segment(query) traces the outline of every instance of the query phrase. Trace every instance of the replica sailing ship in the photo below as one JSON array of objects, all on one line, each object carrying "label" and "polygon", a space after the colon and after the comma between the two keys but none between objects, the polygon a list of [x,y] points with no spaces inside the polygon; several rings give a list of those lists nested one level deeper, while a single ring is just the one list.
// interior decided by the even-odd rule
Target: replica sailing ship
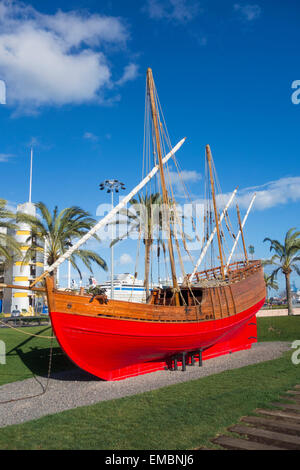
[{"label": "replica sailing ship", "polygon": [[[192,274],[185,276],[183,284],[179,285],[176,274],[173,242],[176,231],[171,222],[167,228],[167,250],[171,270],[172,286],[151,289],[146,303],[140,303],[108,299],[103,295],[75,294],[57,289],[54,284],[54,277],[50,275],[65,260],[96,232],[111,222],[118,212],[157,174],[159,178],[164,206],[170,206],[171,199],[167,188],[165,167],[169,159],[173,158],[185,140],[180,141],[167,155],[163,156],[162,127],[157,96],[151,69],[148,68],[146,94],[149,104],[156,165],[134,190],[127,196],[89,232],[62,255],[35,283],[45,278],[48,306],[54,333],[61,347],[72,361],[86,371],[104,380],[118,380],[168,367],[175,368],[180,361],[184,370],[186,364],[208,358],[248,348],[256,341],[256,313],[264,304],[266,293],[262,266],[260,262],[248,259],[245,247],[242,224],[239,216],[239,234],[235,238],[234,249],[238,238],[242,236],[245,255],[245,260],[230,264],[231,255],[225,262],[222,244],[222,219],[228,220],[227,210],[235,195],[234,191],[221,215],[218,211],[213,174],[212,159],[210,148],[206,148],[207,161],[210,178],[211,209],[207,217],[214,221],[214,228],[206,238],[198,261]],[[198,267],[217,233],[220,266],[199,272]]]}]

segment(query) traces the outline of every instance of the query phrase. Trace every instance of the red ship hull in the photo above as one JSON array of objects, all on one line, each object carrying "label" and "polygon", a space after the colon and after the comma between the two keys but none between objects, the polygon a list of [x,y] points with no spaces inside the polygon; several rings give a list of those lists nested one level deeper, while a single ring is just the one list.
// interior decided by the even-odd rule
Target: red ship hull
[{"label": "red ship hull", "polygon": [[175,323],[144,322],[129,320],[97,317],[52,311],[50,315],[55,335],[61,347],[71,360],[82,369],[104,380],[118,380],[163,369],[170,364],[170,359],[177,354],[203,349],[203,360],[239,350],[249,349],[253,343],[257,341],[256,322],[256,313],[264,304],[264,299],[252,307],[235,315],[220,319],[197,322]]}]

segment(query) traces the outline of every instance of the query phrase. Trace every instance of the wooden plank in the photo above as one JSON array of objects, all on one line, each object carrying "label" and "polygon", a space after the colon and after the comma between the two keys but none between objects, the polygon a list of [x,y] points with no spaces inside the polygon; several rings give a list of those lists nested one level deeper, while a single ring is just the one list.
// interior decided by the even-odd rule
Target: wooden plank
[{"label": "wooden plank", "polygon": [[213,440],[213,442],[227,449],[234,450],[285,450],[285,449],[274,446],[251,441],[243,439],[235,438],[228,436],[222,436]]},{"label": "wooden plank", "polygon": [[288,435],[282,433],[266,430],[260,429],[256,427],[248,426],[237,425],[230,428],[231,431],[240,434],[258,442],[275,445],[285,449],[298,450],[300,449],[300,437],[296,436]]},{"label": "wooden plank", "polygon": [[282,396],[280,396],[280,399],[286,400],[290,400],[291,401],[296,403],[294,404],[300,404],[300,394],[299,396],[297,395],[290,396],[286,395]]},{"label": "wooden plank", "polygon": [[272,410],[256,409],[255,412],[256,413],[268,416],[279,419],[287,419],[293,422],[299,422],[300,424],[300,416],[299,414],[281,410]]},{"label": "wooden plank", "polygon": [[268,429],[284,433],[293,435],[300,436],[300,423],[292,423],[283,419],[279,420],[267,418],[252,416],[242,418],[242,421],[249,424],[253,424],[257,427],[261,427],[265,429]]},{"label": "wooden plank", "polygon": [[109,300],[107,304],[101,304],[96,299],[91,303],[89,303],[91,296],[75,295],[71,292],[53,291],[53,278],[47,277],[47,291],[49,311],[67,313],[85,316],[97,317],[98,315],[121,319],[131,320],[135,321],[174,322],[198,322],[214,318],[218,318],[243,311],[252,306],[265,296],[265,286],[262,268],[259,264],[259,268],[257,272],[251,271],[243,277],[241,275],[235,284],[224,287],[208,287],[202,289],[203,296],[201,303],[201,308],[197,306],[182,306],[146,304]]},{"label": "wooden plank", "polygon": [[300,398],[300,391],[290,390],[289,390],[285,393],[290,394],[294,396],[299,396]]},{"label": "wooden plank", "polygon": [[300,412],[300,405],[295,404],[291,404],[283,403],[275,402],[277,403],[271,403],[272,406],[279,407],[285,409],[292,410]]}]

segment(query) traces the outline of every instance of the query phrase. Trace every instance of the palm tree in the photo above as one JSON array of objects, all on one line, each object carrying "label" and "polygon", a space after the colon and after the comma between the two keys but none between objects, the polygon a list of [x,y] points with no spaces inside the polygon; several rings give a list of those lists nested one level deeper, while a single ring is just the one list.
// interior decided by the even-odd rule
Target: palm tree
[{"label": "palm tree", "polygon": [[253,261],[254,252],[255,254],[255,249],[253,245],[250,245],[248,249],[249,249],[249,253],[251,254],[252,258]]},{"label": "palm tree", "polygon": [[0,254],[1,262],[6,265],[12,262],[14,255],[18,254],[19,256],[21,253],[20,246],[13,236],[6,232],[14,230],[18,227],[15,223],[15,215],[12,211],[7,208],[7,201],[3,199],[0,199]]},{"label": "palm tree", "polygon": [[272,275],[267,275],[265,272],[264,274],[264,278],[266,286],[267,292],[267,303],[269,303],[269,292],[272,288],[273,289],[277,291],[279,287],[278,288],[278,284],[272,277]]},{"label": "palm tree", "polygon": [[277,240],[273,240],[265,237],[264,242],[270,242],[270,251],[274,251],[275,253],[270,260],[264,261],[263,265],[274,265],[276,266],[271,275],[272,280],[277,279],[277,275],[280,271],[284,274],[286,283],[286,290],[288,309],[288,314],[293,315],[290,275],[294,271],[300,276],[300,269],[297,264],[300,260],[300,232],[295,231],[295,228],[291,228],[287,233],[283,245]]},{"label": "palm tree", "polygon": [[[168,237],[168,232],[165,225],[170,223],[171,231],[171,236],[175,238],[175,241],[178,249],[178,241],[175,231],[176,224],[180,226],[179,217],[176,211],[176,207],[174,202],[170,201],[170,205],[167,209],[163,203],[160,193],[155,193],[143,196],[139,195],[137,199],[133,198],[129,203],[132,207],[129,209],[124,209],[119,212],[120,215],[125,216],[125,219],[117,220],[111,223],[118,225],[123,224],[127,224],[127,229],[125,233],[112,241],[110,245],[111,246],[126,238],[132,233],[139,233],[139,237],[142,239],[145,246],[145,259],[144,282],[147,298],[149,294],[149,276],[151,257],[151,250],[155,241],[157,244],[157,252],[159,258],[160,246],[166,254],[166,247],[162,233],[166,232]],[[191,239],[187,234],[183,234],[186,239]],[[181,221],[185,217],[180,214]]]},{"label": "palm tree", "polygon": [[[17,221],[27,223],[31,228],[31,233],[29,240],[31,239],[31,244],[24,257],[23,262],[26,263],[35,255],[37,249],[43,252],[46,261],[49,267],[63,254],[68,250],[75,240],[80,238],[84,235],[95,225],[96,221],[91,217],[89,213],[76,206],[66,208],[59,212],[57,206],[54,209],[52,215],[44,203],[40,202],[35,205],[40,213],[37,217],[22,213],[17,213]],[[83,277],[78,266],[78,261],[81,260],[92,274],[92,263],[95,263],[107,272],[107,267],[106,262],[94,251],[90,250],[78,249],[71,255],[70,260],[71,264],[78,273],[81,279]],[[100,242],[99,237],[95,234],[93,237]],[[53,274],[56,279],[56,271]]]},{"label": "palm tree", "polygon": [[149,294],[149,279],[150,263],[151,249],[154,242],[154,231],[161,228],[162,222],[161,212],[160,210],[162,203],[162,199],[159,193],[152,194],[143,196],[139,195],[137,199],[133,198],[129,203],[132,207],[128,209],[121,210],[119,215],[127,217],[126,219],[114,221],[113,224],[128,224],[126,233],[115,239],[111,242],[111,246],[128,237],[133,232],[141,234],[141,237],[145,246],[145,271],[144,280],[147,298]]}]

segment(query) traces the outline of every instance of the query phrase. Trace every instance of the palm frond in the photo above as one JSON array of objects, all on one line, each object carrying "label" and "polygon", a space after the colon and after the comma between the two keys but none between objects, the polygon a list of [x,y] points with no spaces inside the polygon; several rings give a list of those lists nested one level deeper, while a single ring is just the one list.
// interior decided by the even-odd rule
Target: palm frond
[{"label": "palm frond", "polygon": [[293,264],[292,263],[291,268],[296,271],[296,272],[300,277],[300,268],[297,264]]}]

